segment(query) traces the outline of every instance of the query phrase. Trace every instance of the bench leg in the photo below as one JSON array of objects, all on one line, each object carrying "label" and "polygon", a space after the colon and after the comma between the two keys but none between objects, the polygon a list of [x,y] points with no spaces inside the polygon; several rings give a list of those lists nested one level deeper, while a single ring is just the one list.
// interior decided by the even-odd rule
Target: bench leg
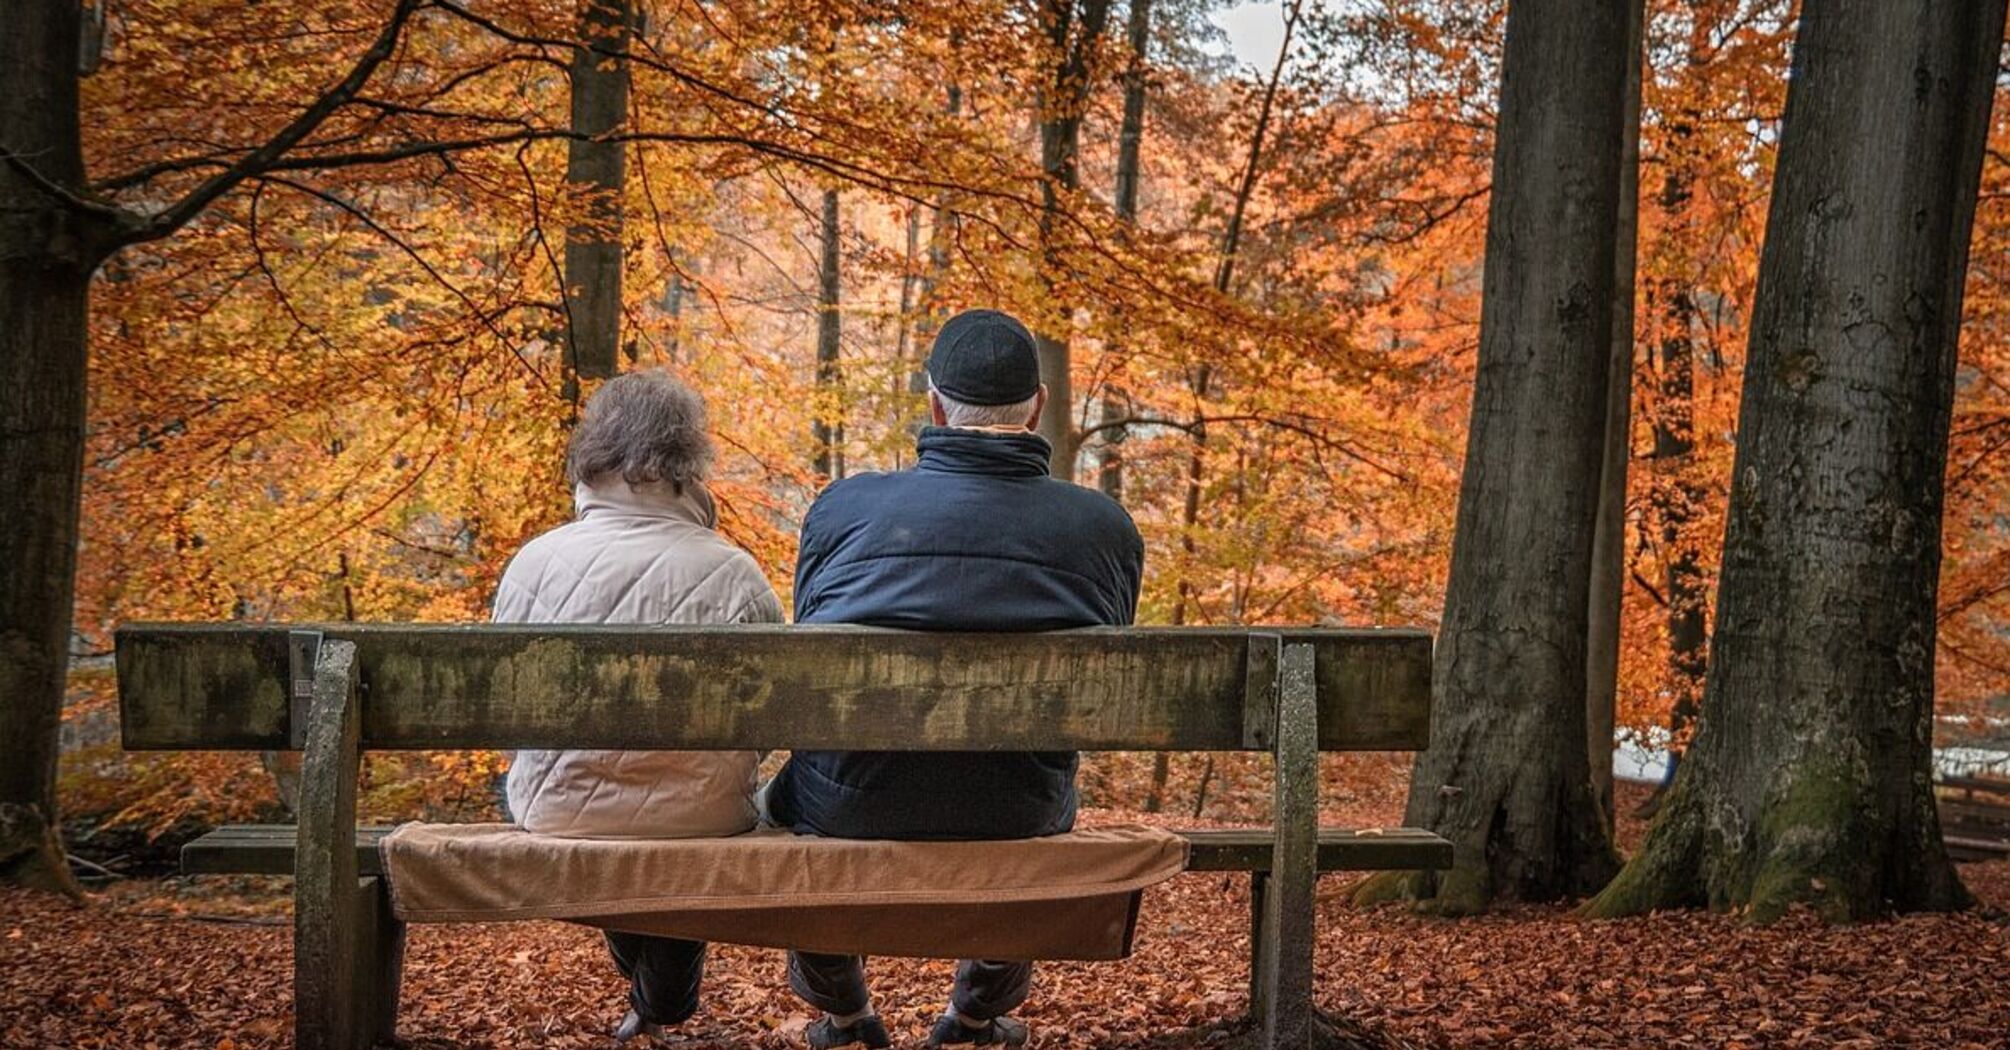
[{"label": "bench leg", "polygon": [[1270,980],[1264,969],[1264,961],[1268,955],[1265,949],[1264,928],[1265,900],[1268,890],[1269,872],[1261,870],[1250,871],[1250,939],[1249,1014],[1260,1022],[1267,1012],[1264,997],[1265,990]]},{"label": "bench leg", "polygon": [[355,855],[356,799],[359,758],[359,722],[355,705],[354,646],[349,642],[329,641],[319,645],[312,683],[312,701],[308,715],[295,858],[295,1050],[357,1050],[368,1046],[374,1033],[374,1016],[358,1014],[359,992],[369,984],[358,979],[364,960],[374,955],[376,888],[359,877]]},{"label": "bench leg", "polygon": [[359,878],[359,894],[364,905],[358,931],[354,993],[356,998],[355,1015],[366,1023],[375,1044],[382,1046],[399,1046],[396,1034],[405,940],[405,925],[393,915],[387,885],[378,877]]},{"label": "bench leg", "polygon": [[1260,1045],[1265,1050],[1295,1050],[1312,1046],[1318,1035],[1311,991],[1314,949],[1318,784],[1314,659],[1312,645],[1285,644],[1280,663],[1274,773],[1276,831],[1271,870],[1260,898],[1255,972],[1258,987],[1253,997]]}]

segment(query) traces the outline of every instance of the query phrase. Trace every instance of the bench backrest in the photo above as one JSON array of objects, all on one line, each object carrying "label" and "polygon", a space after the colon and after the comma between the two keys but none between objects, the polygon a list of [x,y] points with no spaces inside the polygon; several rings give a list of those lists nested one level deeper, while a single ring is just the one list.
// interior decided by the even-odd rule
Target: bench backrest
[{"label": "bench backrest", "polygon": [[1280,645],[1308,643],[1313,651],[1319,750],[1419,750],[1429,743],[1430,642],[1426,632],[1394,629],[1105,628],[1020,634],[933,633],[830,626],[608,627],[560,625],[336,625],[136,624],[119,629],[116,646],[124,744],[129,749],[281,749],[301,746],[314,657],[301,649],[315,637],[353,642],[361,747],[374,749],[543,748],[963,750],[1269,750]]}]

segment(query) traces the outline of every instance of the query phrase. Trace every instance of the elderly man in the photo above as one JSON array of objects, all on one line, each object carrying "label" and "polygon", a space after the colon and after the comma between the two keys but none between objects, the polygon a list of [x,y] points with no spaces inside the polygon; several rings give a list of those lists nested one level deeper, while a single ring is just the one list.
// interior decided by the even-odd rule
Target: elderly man
[{"label": "elderly man", "polygon": [[[960,313],[941,328],[928,361],[932,426],[921,431],[917,464],[908,471],[855,476],[830,485],[811,508],[801,529],[794,616],[799,623],[849,623],[914,629],[1025,631],[1132,623],[1142,574],[1143,542],[1125,510],[1102,494],[1048,477],[1050,445],[1033,431],[1045,402],[1033,337],[1021,323],[995,310]],[[1075,821],[1077,756],[1071,752],[1003,753],[797,752],[768,788],[769,817],[798,832],[852,838],[960,840],[1036,837],[1068,831]],[[933,1027],[928,1044],[1024,1044],[1028,1028],[1006,1014],[1026,999],[1033,969],[1031,963],[966,960],[959,965],[948,1011]],[[890,1044],[870,1002],[862,957],[793,953],[788,966],[792,988],[826,1014],[805,1033],[812,1048]]]}]

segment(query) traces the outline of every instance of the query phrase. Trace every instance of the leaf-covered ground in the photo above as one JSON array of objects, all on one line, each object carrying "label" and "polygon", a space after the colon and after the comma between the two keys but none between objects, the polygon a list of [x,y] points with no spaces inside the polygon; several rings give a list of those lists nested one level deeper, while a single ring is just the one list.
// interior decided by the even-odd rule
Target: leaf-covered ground
[{"label": "leaf-covered ground", "polygon": [[[1340,904],[1337,877],[1323,884],[1317,990],[1321,1004],[1395,1047],[2003,1047],[2010,1038],[2010,863],[1963,868],[1985,910],[1830,929],[1800,915],[1768,928],[1750,928],[1729,917],[1687,913],[1608,923],[1576,922],[1563,907],[1517,907],[1483,919],[1453,922],[1415,918],[1398,910],[1352,911]],[[290,960],[282,880],[205,880],[194,886],[170,881],[122,882],[81,908],[47,896],[0,890],[0,1044],[9,1047],[267,1047],[288,1043]],[[1189,1029],[1226,1023],[1244,1009],[1247,936],[1245,879],[1196,873],[1148,894],[1135,957],[1120,964],[1049,964],[1026,1010],[1042,1047],[1132,1046],[1191,1041]],[[418,1049],[468,1046],[607,1047],[606,1031],[621,1012],[619,983],[591,931],[550,923],[414,928],[410,942],[402,1032]],[[784,990],[778,953],[721,946],[710,959],[705,1008],[677,1038],[686,1046],[796,1046],[809,1013]],[[873,966],[875,994],[900,1039],[918,1045],[948,983],[948,964],[879,959]],[[1339,793],[1341,815],[1389,816],[1390,792]]]}]

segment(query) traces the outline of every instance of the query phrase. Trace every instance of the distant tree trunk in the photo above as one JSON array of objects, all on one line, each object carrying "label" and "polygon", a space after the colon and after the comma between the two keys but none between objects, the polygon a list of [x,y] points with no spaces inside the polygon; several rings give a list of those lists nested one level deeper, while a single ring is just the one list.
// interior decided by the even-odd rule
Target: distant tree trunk
[{"label": "distant tree trunk", "polygon": [[[1211,383],[1211,367],[1204,361],[1189,376],[1190,390],[1194,398],[1194,419],[1187,432],[1189,440],[1181,521],[1181,565],[1176,582],[1176,601],[1170,620],[1177,627],[1189,623],[1189,610],[1198,606],[1198,591],[1192,582],[1193,564],[1198,552],[1197,531],[1205,479],[1205,455],[1208,437],[1205,416],[1205,398]],[[1224,229],[1213,287],[1219,294],[1227,295],[1232,285],[1246,211],[1261,169],[1262,153],[1282,75],[1288,61],[1292,39],[1303,5],[1295,0],[1287,9],[1280,49],[1261,100],[1246,162],[1238,181],[1228,222]],[[1147,813],[1160,810],[1169,777],[1169,754],[1160,751],[1154,755],[1153,775],[1144,808]]]},{"label": "distant tree trunk", "polygon": [[[0,503],[8,508],[0,538],[0,735],[8,751],[0,766],[0,879],[76,893],[57,835],[56,775],[72,616],[81,472],[85,435],[88,286],[103,253],[92,221],[62,205],[9,161],[0,161]],[[84,181],[78,109],[79,5],[70,0],[16,2],[0,40],[0,151],[31,163],[40,177],[75,192]]]},{"label": "distant tree trunk", "polygon": [[[1707,588],[1692,527],[1696,507],[1707,497],[1694,477],[1694,349],[1696,275],[1687,215],[1696,176],[1695,135],[1699,114],[1687,109],[1667,113],[1662,185],[1658,200],[1665,228],[1657,253],[1664,271],[1649,296],[1660,321],[1660,332],[1652,347],[1654,398],[1650,415],[1654,442],[1649,507],[1664,566],[1662,587],[1669,646],[1668,678],[1672,694],[1668,759],[1671,778],[1678,766],[1700,700],[1707,657]],[[1692,70],[1707,63],[1713,25],[1700,19],[1692,28],[1687,63]],[[1658,810],[1670,779],[1666,779],[1635,811],[1635,817],[1651,818]]]},{"label": "distant tree trunk", "polygon": [[1642,851],[1586,911],[1601,916],[1706,904],[1770,921],[1802,901],[1833,920],[1965,906],[1969,900],[1943,849],[1931,786],[1931,742],[1943,483],[1967,252],[2005,22],[2005,0],[1808,0],[1802,10],[1752,321],[1712,651],[1696,739]]},{"label": "distant tree trunk", "polygon": [[1672,756],[1682,751],[1701,696],[1707,662],[1707,586],[1692,525],[1705,494],[1694,476],[1694,296],[1687,287],[1670,287],[1664,306],[1664,335],[1658,343],[1656,369],[1657,407],[1654,417],[1654,460],[1657,477],[1651,499],[1665,555],[1664,583],[1669,644],[1669,672],[1675,695],[1670,724]]},{"label": "distant tree trunk", "polygon": [[1544,900],[1596,891],[1618,866],[1593,790],[1586,755],[1586,636],[1592,549],[1606,418],[1626,75],[1628,16],[1623,6],[1519,0],[1509,7],[1487,236],[1477,375],[1444,614],[1435,655],[1433,742],[1416,762],[1404,822],[1433,829],[1454,843],[1457,866],[1447,873],[1390,873],[1358,886],[1357,901],[1412,896],[1423,910],[1457,915],[1479,912],[1495,899]]},{"label": "distant tree trunk", "polygon": [[823,193],[816,360],[817,416],[813,427],[816,446],[815,471],[827,481],[844,478],[844,430],[842,420],[841,320],[840,305],[841,283],[841,234],[838,191],[832,188]]},{"label": "distant tree trunk", "polygon": [[[929,263],[917,287],[917,301],[922,311],[916,323],[916,352],[909,377],[909,391],[915,394],[925,393],[928,383],[925,364],[935,332],[943,317],[942,304],[938,302],[937,289],[949,272],[951,246],[955,236],[955,220],[949,191],[944,189],[938,192],[933,208],[927,254]],[[962,97],[961,86],[952,81],[947,90],[945,114],[952,118],[960,116]],[[958,41],[952,35],[952,47]]]},{"label": "distant tree trunk", "polygon": [[[1130,0],[1126,32],[1130,55],[1123,79],[1123,107],[1119,133],[1113,204],[1115,215],[1126,224],[1135,223],[1141,176],[1141,150],[1146,98],[1152,0]],[[1126,396],[1114,382],[1108,382],[1101,394],[1101,420],[1103,431],[1098,485],[1103,494],[1121,502],[1124,488],[1123,444],[1129,431],[1118,422],[1130,414]]]},{"label": "distant tree trunk", "polygon": [[1074,481],[1076,448],[1070,350],[1066,320],[1065,293],[1059,286],[1062,266],[1058,227],[1064,197],[1079,187],[1079,136],[1091,79],[1091,62],[1107,21],[1110,0],[1041,0],[1040,15],[1052,62],[1044,77],[1039,100],[1042,180],[1042,208],[1039,227],[1041,249],[1039,270],[1047,308],[1059,308],[1063,319],[1040,324],[1035,331],[1041,376],[1049,389],[1048,403],[1039,422],[1039,432],[1052,444],[1051,474],[1064,480]]},{"label": "distant tree trunk", "polygon": [[1634,356],[1634,316],[1638,215],[1639,121],[1641,101],[1643,3],[1629,0],[1625,109],[1622,124],[1619,212],[1615,237],[1614,306],[1606,393],[1604,438],[1590,577],[1589,630],[1587,636],[1587,743],[1593,789],[1608,830],[1614,822],[1613,759],[1625,560],[1625,522],[1631,440],[1631,402]]},{"label": "distant tree trunk", "polygon": [[[1233,285],[1246,213],[1260,174],[1265,144],[1283,74],[1288,63],[1293,36],[1303,10],[1302,0],[1294,0],[1286,9],[1280,49],[1262,95],[1245,163],[1240,174],[1222,237],[1213,286],[1218,295],[1228,296]],[[1197,603],[1197,590],[1191,582],[1191,564],[1197,553],[1196,532],[1204,486],[1207,434],[1204,403],[1212,384],[1212,367],[1204,360],[1187,376],[1194,403],[1194,418],[1188,430],[1189,446],[1181,540],[1183,564],[1176,586],[1177,599],[1172,618],[1174,625],[1187,623],[1190,607]]]},{"label": "distant tree trunk", "polygon": [[[569,142],[566,184],[583,214],[566,227],[564,269],[566,317],[565,350],[568,389],[576,394],[578,378],[607,378],[617,373],[619,365],[622,301],[625,143],[574,139]],[[571,129],[578,134],[597,138],[617,131],[627,120],[630,73],[626,55],[635,17],[629,0],[584,0],[579,47],[574,49],[570,66]]]}]

